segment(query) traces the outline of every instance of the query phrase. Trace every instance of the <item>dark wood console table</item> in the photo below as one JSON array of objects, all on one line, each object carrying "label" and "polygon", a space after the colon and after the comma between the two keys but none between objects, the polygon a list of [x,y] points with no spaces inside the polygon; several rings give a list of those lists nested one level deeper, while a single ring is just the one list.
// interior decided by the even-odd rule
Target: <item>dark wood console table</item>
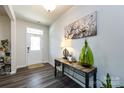
[{"label": "dark wood console table", "polygon": [[[93,77],[93,87],[96,88],[97,86],[97,80],[96,82],[97,76],[97,68],[96,67],[86,68],[78,64],[80,63],[78,62],[73,63],[75,62],[69,62],[68,60],[60,58],[56,59],[55,60],[55,76],[56,78],[58,74],[60,71],[62,76],[65,75],[71,78],[72,79],[76,80],[81,86],[81,84],[85,85],[86,89],[87,88],[91,87],[89,85],[89,78],[92,77]],[[84,77],[84,82],[83,80]]]}]

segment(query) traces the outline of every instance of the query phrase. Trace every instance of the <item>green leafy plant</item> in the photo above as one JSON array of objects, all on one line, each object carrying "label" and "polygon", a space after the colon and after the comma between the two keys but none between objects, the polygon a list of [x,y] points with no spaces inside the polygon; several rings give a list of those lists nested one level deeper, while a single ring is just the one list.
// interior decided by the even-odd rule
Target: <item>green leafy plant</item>
[{"label": "green leafy plant", "polygon": [[103,88],[112,88],[111,78],[109,74],[110,73],[107,73],[106,78],[106,82],[102,82],[101,80],[101,82],[103,86]]},{"label": "green leafy plant", "polygon": [[1,40],[1,44],[3,49],[4,49],[4,52],[8,52],[8,39],[4,40]]},{"label": "green leafy plant", "polygon": [[85,44],[83,48],[82,49],[79,59],[81,65],[85,67],[90,67],[94,64],[94,60],[92,51],[90,47],[89,48],[87,40],[85,40]]},{"label": "green leafy plant", "polygon": [[4,39],[6,40],[1,40],[1,46],[2,44],[1,50],[5,53],[4,58],[4,63],[9,63],[11,59],[9,51],[9,43],[8,39]]}]

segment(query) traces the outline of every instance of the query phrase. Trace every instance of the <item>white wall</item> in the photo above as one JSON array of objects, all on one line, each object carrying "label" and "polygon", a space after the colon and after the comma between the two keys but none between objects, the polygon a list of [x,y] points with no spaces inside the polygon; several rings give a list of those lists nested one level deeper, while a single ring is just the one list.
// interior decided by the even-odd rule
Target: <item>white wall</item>
[{"label": "white wall", "polygon": [[17,63],[17,68],[26,66],[27,65],[26,62],[26,53],[25,55],[26,51],[25,53],[26,49],[25,51],[26,47],[25,48],[26,40],[26,28],[28,27],[40,29],[44,31],[43,42],[44,42],[43,45],[43,60],[41,61],[48,62],[49,56],[48,57],[49,53],[48,50],[49,52],[49,47],[48,46],[49,42],[47,41],[49,41],[49,37],[48,28],[47,26],[44,26],[36,24],[26,21],[19,19],[17,19],[16,24],[16,47],[17,47],[16,52],[17,54],[16,55],[17,61],[16,59]]},{"label": "white wall", "polygon": [[[64,27],[69,24],[78,19],[94,11],[97,11],[97,32],[98,32],[97,36],[91,37],[88,38],[88,40],[89,44],[92,49],[93,53],[94,53],[95,65],[98,69],[98,79],[102,79],[107,72],[109,72],[112,76],[116,76],[120,77],[122,85],[123,83],[124,85],[124,76],[123,72],[124,60],[124,42],[123,44],[124,36],[124,6],[77,6],[73,7],[62,16],[55,22],[51,25],[49,34],[50,46],[50,61],[49,61],[53,66],[54,62],[54,59],[62,56],[60,45],[60,44],[64,38]],[[79,55],[81,51],[81,49],[84,44],[84,38],[80,39],[76,39],[72,41],[72,46],[74,50],[74,55],[78,61],[79,58]]]},{"label": "white wall", "polygon": [[6,39],[10,40],[9,41],[10,43],[11,39],[11,24],[10,20],[8,16],[0,16],[0,41]]}]

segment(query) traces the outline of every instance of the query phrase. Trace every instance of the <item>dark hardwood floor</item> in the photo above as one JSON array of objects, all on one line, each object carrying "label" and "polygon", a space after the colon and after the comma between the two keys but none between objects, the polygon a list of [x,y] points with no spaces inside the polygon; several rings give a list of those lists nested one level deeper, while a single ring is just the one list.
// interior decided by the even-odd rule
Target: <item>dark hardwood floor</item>
[{"label": "dark hardwood floor", "polygon": [[76,83],[72,80],[66,76],[65,76],[61,78],[55,78],[54,75],[54,68],[49,64],[45,64],[45,66],[40,68],[28,69],[26,68],[18,69],[16,74],[14,75],[8,75],[0,76],[0,87],[3,88],[80,88],[81,86]]}]

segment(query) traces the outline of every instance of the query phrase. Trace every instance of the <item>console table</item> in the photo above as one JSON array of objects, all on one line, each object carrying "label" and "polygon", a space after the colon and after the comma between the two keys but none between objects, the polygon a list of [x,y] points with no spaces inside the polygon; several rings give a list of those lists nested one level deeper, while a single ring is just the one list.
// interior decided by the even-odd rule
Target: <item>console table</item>
[{"label": "console table", "polygon": [[[57,76],[61,71],[61,75],[64,76],[65,75],[76,81],[81,85],[83,85],[81,84],[85,85],[86,89],[87,88],[91,87],[89,85],[89,78],[92,77],[93,77],[93,87],[96,88],[97,86],[97,81],[96,83],[97,75],[97,68],[96,67],[86,68],[80,65],[79,66],[79,62],[69,62],[68,60],[60,58],[56,59],[55,60],[55,74],[54,72],[56,78]],[[84,77],[84,81],[83,79]]]}]

